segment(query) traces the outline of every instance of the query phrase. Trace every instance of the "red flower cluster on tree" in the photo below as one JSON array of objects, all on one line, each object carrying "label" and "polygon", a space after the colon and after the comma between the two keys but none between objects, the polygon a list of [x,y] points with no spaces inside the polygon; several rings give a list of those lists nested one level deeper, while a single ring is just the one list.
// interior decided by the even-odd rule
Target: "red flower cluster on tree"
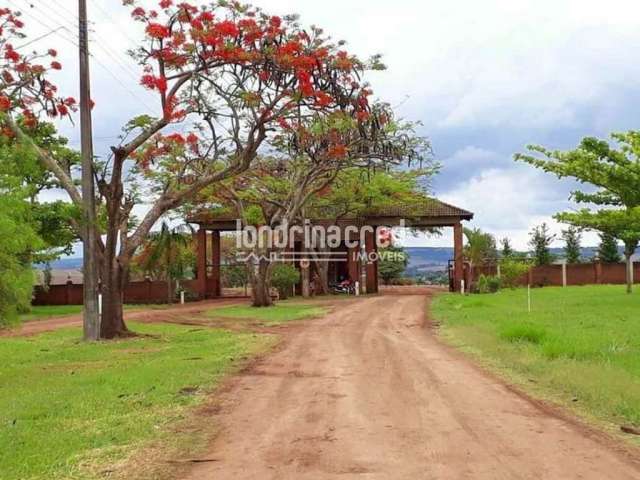
[{"label": "red flower cluster on tree", "polygon": [[185,136],[177,132],[166,135],[157,134],[139,150],[132,152],[131,156],[145,172],[149,172],[151,166],[157,158],[164,157],[172,157],[176,160],[189,154],[199,154],[199,146],[200,138],[196,133],[192,132]]},{"label": "red flower cluster on tree", "polygon": [[[18,18],[20,14],[6,8],[0,8],[0,51],[2,60],[0,60],[0,112],[12,114],[16,113],[21,115],[23,119],[23,125],[27,127],[36,127],[38,115],[43,112],[52,117],[69,115],[76,107],[76,101],[72,98],[63,98],[59,96],[57,87],[48,80],[46,74],[50,71],[63,69],[59,61],[51,60],[48,68],[39,62],[47,57],[52,58],[57,57],[57,51],[50,48],[46,54],[22,54],[13,47],[12,40],[22,38],[23,22]],[[5,135],[10,131],[6,128],[2,128],[1,133]]]},{"label": "red flower cluster on tree", "polygon": [[[188,92],[187,85],[212,86],[228,74],[230,83],[237,82],[235,75],[241,71],[242,83],[235,94],[243,104],[257,110],[260,119],[267,122],[276,121],[278,126],[288,123],[287,118],[296,116],[299,108],[306,108],[310,113],[345,109],[357,121],[368,121],[368,98],[358,80],[365,66],[361,61],[338,48],[315,27],[308,32],[300,28],[293,18],[267,15],[260,10],[233,2],[198,7],[188,2],[158,1],[159,11],[146,9],[135,0],[123,0],[124,4],[132,8],[132,18],[144,24],[148,43],[137,52],[138,60],[146,67],[140,83],[145,87],[158,92],[162,98],[164,119],[172,122],[184,120],[189,113],[201,109],[202,102],[195,99],[193,90]],[[217,94],[223,88],[217,85]]]}]

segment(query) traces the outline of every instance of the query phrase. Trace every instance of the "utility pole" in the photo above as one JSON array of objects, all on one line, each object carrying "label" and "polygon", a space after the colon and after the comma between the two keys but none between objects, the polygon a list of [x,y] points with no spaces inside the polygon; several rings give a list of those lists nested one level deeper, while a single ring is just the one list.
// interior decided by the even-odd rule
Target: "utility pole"
[{"label": "utility pole", "polygon": [[90,81],[88,42],[87,9],[86,0],[79,0],[79,54],[81,149],[82,166],[83,230],[84,235],[83,248],[83,332],[85,341],[97,341],[100,336],[100,320],[98,308],[98,278],[96,214],[93,163],[93,150]]}]

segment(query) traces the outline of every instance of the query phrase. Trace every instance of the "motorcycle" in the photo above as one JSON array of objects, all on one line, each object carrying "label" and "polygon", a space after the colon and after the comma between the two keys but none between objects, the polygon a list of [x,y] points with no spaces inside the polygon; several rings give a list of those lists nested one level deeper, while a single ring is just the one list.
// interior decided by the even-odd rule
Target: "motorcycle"
[{"label": "motorcycle", "polygon": [[330,288],[332,293],[336,294],[340,294],[355,295],[355,285],[350,282],[342,282],[338,283],[334,283],[330,284]]}]

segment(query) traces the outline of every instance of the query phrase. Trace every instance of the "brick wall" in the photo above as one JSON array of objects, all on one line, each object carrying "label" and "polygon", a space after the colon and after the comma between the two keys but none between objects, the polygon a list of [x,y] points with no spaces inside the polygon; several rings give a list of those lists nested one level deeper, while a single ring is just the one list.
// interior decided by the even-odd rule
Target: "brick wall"
[{"label": "brick wall", "polygon": [[[567,264],[567,285],[614,284],[626,284],[626,267],[625,263],[609,264],[583,263],[585,264]],[[533,286],[563,286],[562,265],[548,265],[546,266],[533,267],[528,275],[523,276],[520,282],[523,286],[529,283]],[[481,274],[488,275],[497,275],[497,268],[494,266],[474,267],[473,276],[476,281]],[[634,283],[640,283],[640,263],[634,264]]]},{"label": "brick wall", "polygon": [[[61,285],[51,285],[47,290],[37,285],[34,289],[33,305],[82,305],[83,301],[83,285],[71,283]],[[167,299],[167,283],[164,281],[150,281],[143,281],[131,282],[125,287],[124,298],[124,302],[128,304],[141,304],[166,303]],[[188,290],[195,291],[195,281],[188,280],[181,283]]]}]

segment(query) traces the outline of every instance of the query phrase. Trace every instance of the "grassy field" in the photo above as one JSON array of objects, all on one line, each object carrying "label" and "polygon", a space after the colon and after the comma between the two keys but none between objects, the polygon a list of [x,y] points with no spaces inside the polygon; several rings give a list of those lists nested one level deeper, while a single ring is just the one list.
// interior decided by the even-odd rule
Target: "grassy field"
[{"label": "grassy field", "polygon": [[232,318],[243,318],[255,320],[266,325],[277,325],[291,321],[320,316],[326,313],[326,309],[318,306],[285,301],[282,301],[271,307],[267,308],[256,308],[246,305],[236,305],[212,309],[207,312],[207,316],[211,317]]},{"label": "grassy field", "polygon": [[506,290],[494,295],[442,295],[435,299],[432,308],[434,318],[441,322],[441,334],[451,343],[479,357],[491,366],[497,368],[528,389],[592,417],[619,425],[624,424],[640,425],[640,293],[626,294],[623,286],[588,286],[590,287],[546,288],[532,290],[532,313],[527,313],[527,294],[525,289]]},{"label": "grassy field", "polygon": [[[78,341],[78,329],[66,329],[33,337],[17,338],[3,338],[0,342],[0,477],[4,480],[83,478],[91,478],[153,440],[164,438],[170,443],[177,435],[168,428],[186,417],[191,407],[203,401],[205,392],[213,388],[222,376],[237,367],[242,359],[265,349],[275,341],[272,336],[169,325],[131,324],[134,330],[147,336],[122,341],[87,344]],[[185,444],[198,446],[198,439],[190,436]],[[167,470],[167,463],[159,465]]]}]

